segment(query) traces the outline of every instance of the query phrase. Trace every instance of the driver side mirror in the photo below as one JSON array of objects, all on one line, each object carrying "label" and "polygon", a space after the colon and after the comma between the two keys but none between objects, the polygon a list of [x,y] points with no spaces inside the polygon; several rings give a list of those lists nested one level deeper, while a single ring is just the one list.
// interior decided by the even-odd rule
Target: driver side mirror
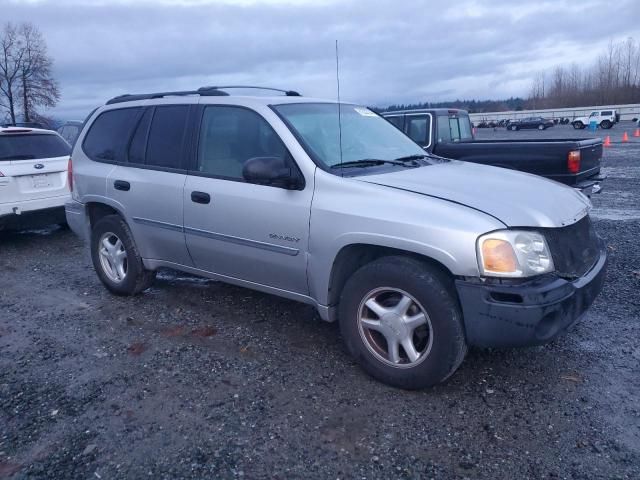
[{"label": "driver side mirror", "polygon": [[291,163],[280,157],[255,157],[245,161],[242,172],[243,177],[247,182],[261,185],[265,185],[283,188],[291,190],[301,190],[304,186],[304,182],[300,175]]}]

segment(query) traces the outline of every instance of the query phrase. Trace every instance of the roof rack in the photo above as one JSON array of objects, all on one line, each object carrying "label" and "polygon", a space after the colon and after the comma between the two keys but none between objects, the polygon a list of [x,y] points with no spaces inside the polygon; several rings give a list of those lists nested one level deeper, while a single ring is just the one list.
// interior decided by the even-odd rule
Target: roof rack
[{"label": "roof rack", "polygon": [[287,96],[301,96],[298,92],[290,90],[285,90],[267,87],[249,86],[208,86],[202,87],[196,90],[178,91],[161,92],[145,94],[124,94],[113,98],[107,101],[106,105],[118,103],[167,97],[170,96],[185,96],[189,95],[212,96],[228,96],[229,94],[222,90],[231,89],[256,89],[272,91],[283,93]]}]

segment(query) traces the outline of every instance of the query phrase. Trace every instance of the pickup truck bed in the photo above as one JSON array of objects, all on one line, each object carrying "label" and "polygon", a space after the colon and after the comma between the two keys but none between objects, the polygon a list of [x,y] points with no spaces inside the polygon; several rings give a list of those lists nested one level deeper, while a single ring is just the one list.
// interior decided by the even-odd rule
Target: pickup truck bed
[{"label": "pickup truck bed", "polygon": [[472,134],[471,122],[466,111],[454,109],[428,109],[430,110],[389,112],[382,115],[422,146],[425,150],[438,156],[517,170],[542,176],[579,189],[588,195],[601,191],[599,182],[604,178],[600,174],[603,145],[601,139],[574,140],[570,139],[510,140],[475,140]]},{"label": "pickup truck bed", "polygon": [[[601,139],[574,140],[570,139],[545,139],[541,140],[484,140],[464,141],[456,143],[440,143],[435,145],[431,152],[439,156],[518,170],[546,177],[576,188],[586,188],[601,180],[600,171],[603,146]],[[579,152],[579,161],[574,160],[573,172],[569,167],[569,152]]]}]

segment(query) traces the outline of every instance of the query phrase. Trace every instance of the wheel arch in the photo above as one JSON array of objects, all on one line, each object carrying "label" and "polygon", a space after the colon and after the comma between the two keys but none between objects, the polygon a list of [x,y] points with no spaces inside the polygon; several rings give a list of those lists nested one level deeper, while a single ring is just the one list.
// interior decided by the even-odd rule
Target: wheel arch
[{"label": "wheel arch", "polygon": [[327,303],[329,307],[329,321],[335,321],[340,295],[349,277],[362,266],[381,257],[392,256],[402,256],[415,259],[426,263],[440,271],[453,282],[454,274],[445,264],[431,256],[413,251],[386,246],[364,243],[353,243],[342,247],[335,256],[332,264],[327,287]]}]

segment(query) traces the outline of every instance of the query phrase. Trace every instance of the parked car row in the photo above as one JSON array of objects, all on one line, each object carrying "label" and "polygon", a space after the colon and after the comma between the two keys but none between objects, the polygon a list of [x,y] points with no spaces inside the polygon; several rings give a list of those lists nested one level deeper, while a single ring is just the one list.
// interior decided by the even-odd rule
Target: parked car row
[{"label": "parked car row", "polygon": [[528,128],[536,128],[540,130],[544,130],[555,125],[566,125],[570,124],[576,129],[583,129],[588,127],[593,124],[598,128],[609,129],[619,122],[620,116],[616,110],[611,109],[591,112],[589,116],[575,117],[572,119],[566,117],[550,119],[538,116],[518,119],[502,119],[497,121],[491,120],[482,120],[473,126],[480,128],[492,128],[503,127],[513,131]]}]

